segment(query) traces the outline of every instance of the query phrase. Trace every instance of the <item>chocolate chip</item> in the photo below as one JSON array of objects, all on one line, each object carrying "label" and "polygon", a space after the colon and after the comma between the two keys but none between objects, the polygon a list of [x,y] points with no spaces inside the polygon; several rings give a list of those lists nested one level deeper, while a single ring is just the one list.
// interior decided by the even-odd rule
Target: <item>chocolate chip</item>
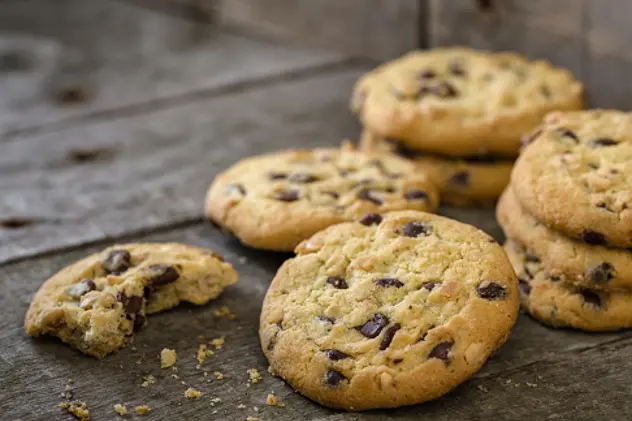
[{"label": "chocolate chip", "polygon": [[380,205],[383,203],[382,199],[381,199],[374,194],[373,190],[369,189],[362,189],[358,194],[358,198],[364,200],[368,201],[376,205]]},{"label": "chocolate chip", "polygon": [[399,364],[404,361],[403,360],[402,358],[395,358],[397,359],[393,359],[392,362],[394,364]]},{"label": "chocolate chip", "polygon": [[527,251],[525,255],[525,260],[528,262],[539,263],[540,261],[539,257],[532,253],[531,251]]},{"label": "chocolate chip", "polygon": [[143,291],[144,293],[144,298],[148,301],[151,295],[151,288],[147,286],[145,286]]},{"label": "chocolate chip", "polygon": [[583,299],[585,303],[590,304],[596,307],[601,307],[601,299],[599,295],[595,292],[587,289],[582,289],[579,293],[581,294]]},{"label": "chocolate chip", "polygon": [[528,296],[529,295],[531,291],[531,287],[529,283],[521,279],[518,280],[519,291],[523,294]]},{"label": "chocolate chip", "polygon": [[344,359],[349,358],[349,355],[341,351],[334,349],[329,349],[324,351],[324,353],[328,359],[332,360],[333,361],[338,361]]},{"label": "chocolate chip", "polygon": [[382,218],[379,214],[373,213],[369,213],[360,219],[359,222],[365,226],[378,225],[382,222]]},{"label": "chocolate chip", "polygon": [[413,190],[408,190],[405,194],[405,198],[408,200],[426,200],[429,198],[428,197],[427,193],[421,190],[417,189],[411,189]]},{"label": "chocolate chip", "polygon": [[436,73],[431,69],[424,69],[419,73],[419,77],[422,79],[432,79],[436,77]]},{"label": "chocolate chip", "polygon": [[248,193],[247,192],[243,185],[239,184],[232,184],[228,186],[227,191],[230,194],[234,193],[238,193],[244,196]]},{"label": "chocolate chip", "polygon": [[368,338],[374,338],[378,336],[382,330],[389,322],[388,318],[384,314],[377,313],[363,325],[358,328],[363,335]]},{"label": "chocolate chip", "polygon": [[130,266],[131,262],[131,257],[130,253],[126,250],[122,249],[116,249],[112,250],[104,260],[102,264],[104,269],[106,273],[118,275],[128,270]]},{"label": "chocolate chip", "polygon": [[467,75],[461,64],[457,62],[454,62],[449,64],[448,68],[450,72],[451,73],[456,76],[463,76]]},{"label": "chocolate chip", "polygon": [[96,289],[96,284],[90,279],[86,278],[81,280],[73,285],[68,289],[68,295],[74,298],[79,298],[87,293]]},{"label": "chocolate chip", "polygon": [[380,350],[384,350],[388,348],[390,345],[397,331],[401,329],[401,324],[397,323],[387,328],[382,338],[379,348]]},{"label": "chocolate chip", "polygon": [[523,136],[521,139],[521,145],[522,147],[526,146],[531,143],[538,137],[542,134],[542,128],[537,128],[537,129],[528,135]]},{"label": "chocolate chip", "polygon": [[405,285],[402,282],[397,279],[393,278],[383,278],[376,281],[376,285],[382,287],[394,287],[399,288]]},{"label": "chocolate chip", "polygon": [[269,172],[268,175],[268,179],[271,180],[279,180],[288,178],[286,173],[278,172]]},{"label": "chocolate chip", "polygon": [[336,323],[335,322],[335,320],[329,317],[322,315],[317,316],[317,318],[321,321],[332,324]]},{"label": "chocolate chip", "polygon": [[134,317],[133,328],[134,332],[138,332],[144,326],[146,322],[146,318],[140,314],[136,314],[135,319]]},{"label": "chocolate chip", "polygon": [[424,235],[424,236],[429,234],[431,230],[424,222],[416,221],[412,221],[405,224],[403,228],[403,234],[408,237],[418,237]]},{"label": "chocolate chip", "polygon": [[441,82],[433,86],[426,86],[422,87],[418,95],[418,96],[422,96],[428,94],[437,96],[441,98],[453,98],[458,96],[458,92],[454,86],[447,82]]},{"label": "chocolate chip", "polygon": [[540,91],[544,97],[548,99],[551,98],[552,94],[552,93],[548,85],[543,85],[540,87]]},{"label": "chocolate chip", "polygon": [[128,297],[123,291],[119,291],[116,296],[117,301],[121,302],[127,314],[136,314],[141,310],[144,299],[141,297],[134,296]]},{"label": "chocolate chip", "polygon": [[0,227],[7,229],[18,229],[30,225],[34,222],[32,219],[21,217],[10,217],[5,219],[0,220]]},{"label": "chocolate chip", "polygon": [[325,195],[327,195],[335,199],[338,199],[340,194],[334,191],[322,191],[321,193]]},{"label": "chocolate chip", "polygon": [[311,174],[297,173],[298,174],[293,174],[289,177],[289,181],[295,183],[306,184],[315,182],[319,180],[319,178]]},{"label": "chocolate chip", "polygon": [[565,128],[558,128],[557,131],[563,136],[572,138],[577,144],[579,141],[579,139],[575,133]]},{"label": "chocolate chip", "polygon": [[618,142],[613,139],[609,138],[600,138],[591,142],[591,146],[592,145],[596,147],[602,147],[618,145]]},{"label": "chocolate chip", "polygon": [[342,373],[334,370],[330,370],[326,372],[324,380],[327,385],[332,386],[336,386],[347,379],[346,378]]},{"label": "chocolate chip", "polygon": [[594,231],[590,230],[584,230],[581,235],[581,240],[591,245],[607,245],[607,241],[604,235]]},{"label": "chocolate chip", "polygon": [[443,342],[436,345],[429,353],[428,358],[437,358],[447,362],[449,359],[449,353],[453,344],[452,342]]},{"label": "chocolate chip", "polygon": [[299,198],[299,192],[295,190],[281,190],[283,191],[276,192],[273,197],[278,200],[282,201],[289,202],[297,201]]},{"label": "chocolate chip", "polygon": [[588,274],[588,277],[592,283],[603,283],[607,282],[612,279],[614,275],[612,273],[614,269],[612,265],[606,262],[604,262],[590,270]]},{"label": "chocolate chip", "polygon": [[148,268],[153,272],[149,280],[153,286],[161,286],[169,284],[174,282],[178,279],[180,275],[178,271],[172,266],[168,265],[156,264],[158,265],[152,265]]},{"label": "chocolate chip", "polygon": [[434,290],[436,287],[440,285],[440,283],[439,282],[429,281],[431,282],[427,282],[422,285],[422,288],[427,290],[430,291]]},{"label": "chocolate chip", "polygon": [[506,292],[505,288],[501,285],[494,282],[485,281],[476,288],[480,297],[486,299],[493,300],[498,299],[502,299],[506,296]]},{"label": "chocolate chip", "polygon": [[470,176],[469,172],[465,171],[460,171],[455,173],[451,176],[449,180],[449,184],[455,186],[466,186],[469,184]]},{"label": "chocolate chip", "polygon": [[347,289],[348,287],[347,283],[346,282],[343,278],[334,276],[332,276],[327,278],[326,283],[332,285],[334,288],[339,289]]},{"label": "chocolate chip", "polygon": [[556,282],[560,281],[561,278],[558,276],[550,276],[549,278],[552,282]]}]

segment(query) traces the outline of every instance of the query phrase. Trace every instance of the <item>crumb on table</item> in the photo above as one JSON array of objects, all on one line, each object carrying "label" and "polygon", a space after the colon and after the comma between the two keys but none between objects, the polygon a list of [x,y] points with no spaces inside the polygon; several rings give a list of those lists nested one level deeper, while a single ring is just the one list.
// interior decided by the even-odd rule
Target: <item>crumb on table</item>
[{"label": "crumb on table", "polygon": [[231,311],[228,306],[224,305],[218,309],[214,310],[211,311],[212,315],[219,318],[222,317],[227,317],[234,320],[238,316],[231,312]]},{"label": "crumb on table", "polygon": [[207,348],[209,347],[205,344],[200,344],[197,353],[197,360],[199,365],[202,365],[205,361],[208,358],[214,354],[215,353],[211,350]]},{"label": "crumb on table", "polygon": [[152,375],[148,375],[144,377],[143,378],[143,382],[141,385],[141,387],[145,388],[156,383],[156,378]]},{"label": "crumb on table", "polygon": [[267,394],[266,403],[269,406],[285,407],[285,404],[281,403],[275,395],[271,393]]},{"label": "crumb on table", "polygon": [[252,368],[247,370],[247,371],[249,378],[248,383],[249,385],[258,383],[262,378],[262,377],[259,371],[255,368]]},{"label": "crumb on table", "polygon": [[124,405],[120,404],[115,404],[114,407],[114,411],[120,416],[124,416],[128,413],[127,409]]},{"label": "crumb on table", "polygon": [[135,409],[136,413],[140,416],[144,415],[150,411],[150,407],[147,405],[139,405],[141,406],[136,406]]},{"label": "crumb on table", "polygon": [[214,374],[217,380],[221,380],[224,379],[224,374],[220,372],[216,371],[215,370]]},{"label": "crumb on table", "polygon": [[187,399],[198,399],[201,395],[202,393],[192,387],[189,387],[184,393],[184,394]]},{"label": "crumb on table", "polygon": [[222,349],[225,343],[225,338],[224,336],[220,336],[222,337],[212,339],[209,343],[215,347],[215,349]]},{"label": "crumb on table", "polygon": [[88,408],[86,403],[81,401],[66,401],[65,402],[61,402],[58,406],[76,418],[82,421],[86,421],[90,420],[90,411]]},{"label": "crumb on table", "polygon": [[175,365],[177,360],[177,355],[176,351],[172,349],[165,348],[161,351],[160,356],[161,368],[167,368],[171,367]]}]

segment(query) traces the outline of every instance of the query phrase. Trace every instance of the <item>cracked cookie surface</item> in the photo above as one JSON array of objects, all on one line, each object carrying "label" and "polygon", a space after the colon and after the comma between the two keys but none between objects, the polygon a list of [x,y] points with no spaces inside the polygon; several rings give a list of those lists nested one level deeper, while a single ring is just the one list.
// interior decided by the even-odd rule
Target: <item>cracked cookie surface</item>
[{"label": "cracked cookie surface", "polygon": [[253,157],[241,161],[215,178],[208,191],[205,208],[207,216],[215,223],[228,229],[244,244],[258,248],[281,251],[292,251],[301,241],[328,226],[345,221],[355,220],[370,212],[385,212],[394,210],[411,209],[432,212],[438,207],[438,193],[434,184],[424,174],[417,172],[414,165],[406,160],[381,154],[366,154],[355,150],[349,145],[345,145],[340,149],[290,150]]},{"label": "cracked cookie surface", "polygon": [[380,137],[365,130],[361,138],[360,149],[366,151],[389,153],[411,160],[417,165],[418,170],[427,174],[436,184],[440,194],[441,202],[455,206],[468,206],[494,203],[508,184],[514,160],[499,157],[487,156],[455,157],[425,154],[409,148],[399,141]]},{"label": "cracked cookie surface", "polygon": [[380,66],[362,77],[355,85],[351,108],[360,118],[365,127],[382,136],[400,139],[411,148],[456,156],[490,154],[513,157],[518,154],[521,136],[538,125],[547,113],[554,110],[573,110],[583,108],[583,85],[568,72],[545,61],[529,61],[516,53],[491,53],[462,48],[440,48],[431,50],[411,52],[398,59]]},{"label": "cracked cookie surface", "polygon": [[611,331],[632,327],[632,309],[629,305],[632,301],[632,294],[623,292],[612,292],[579,287],[569,283],[562,277],[549,276],[540,263],[540,258],[532,253],[527,253],[525,247],[515,241],[508,238],[504,247],[519,279],[521,305],[531,316],[545,324],[555,328],[568,327],[589,331]]},{"label": "cracked cookie surface", "polygon": [[42,285],[33,299],[26,316],[25,325],[26,333],[32,336],[48,334],[55,336],[86,354],[100,358],[119,349],[129,343],[135,332],[145,325],[147,315],[169,309],[184,301],[201,305],[218,296],[224,288],[236,282],[239,277],[230,264],[224,262],[221,256],[210,250],[174,243],[135,243],[116,245],[85,258],[61,270]]},{"label": "cracked cookie surface", "polygon": [[547,273],[553,276],[564,276],[570,283],[589,288],[601,290],[618,290],[623,289],[632,290],[632,251],[625,249],[621,249],[590,245],[578,240],[574,240],[546,227],[522,208],[510,187],[503,194],[499,200],[496,213],[498,222],[507,236],[516,240],[541,258],[541,263]]},{"label": "cracked cookie surface", "polygon": [[505,342],[518,314],[518,286],[514,272],[503,250],[491,237],[475,228],[443,217],[415,211],[400,211],[382,215],[370,214],[355,222],[348,222],[327,228],[301,243],[296,249],[297,257],[286,261],[278,271],[264,299],[260,323],[261,344],[273,370],[302,394],[326,406],[355,410],[403,406],[422,402],[442,396],[479,370],[491,354]]},{"label": "cracked cookie surface", "polygon": [[547,116],[543,125],[532,134],[512,173],[512,183],[513,189],[522,206],[531,214],[550,228],[593,245],[602,245],[616,247],[632,247],[632,114],[618,111],[592,110],[581,112],[555,112]]}]

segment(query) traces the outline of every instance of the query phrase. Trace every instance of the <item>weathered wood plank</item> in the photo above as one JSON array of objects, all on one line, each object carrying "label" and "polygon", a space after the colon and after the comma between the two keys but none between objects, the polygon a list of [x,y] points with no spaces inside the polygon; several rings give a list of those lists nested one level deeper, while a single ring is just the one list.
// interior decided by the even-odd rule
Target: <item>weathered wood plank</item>
[{"label": "weathered wood plank", "polygon": [[33,223],[20,228],[0,228],[0,262],[57,248],[201,218],[203,201],[208,184],[217,173],[245,156],[289,147],[338,144],[343,137],[356,138],[359,131],[356,120],[348,110],[348,100],[352,86],[362,69],[339,71],[250,90],[244,93],[206,99],[151,113],[99,122],[33,136],[22,136],[0,143],[0,221],[16,216],[29,218]]},{"label": "weathered wood plank", "polygon": [[343,58],[338,54],[285,47],[218,32],[213,26],[186,20],[127,4],[112,1],[88,2],[77,0],[62,0],[54,2],[43,0],[5,0],[0,3],[0,119],[0,136],[43,125],[108,110],[225,86],[287,74],[318,66],[341,62]]},{"label": "weathered wood plank", "polygon": [[[355,420],[418,419],[422,416],[438,420],[547,419],[593,420],[598,418],[617,420],[632,409],[632,405],[626,397],[630,392],[629,374],[632,364],[628,356],[632,348],[631,334],[589,335],[567,330],[550,330],[521,315],[508,344],[473,379],[437,402],[393,411],[379,411],[362,414],[344,414],[325,409],[297,395],[279,379],[268,376],[266,361],[259,348],[257,333],[261,301],[271,278],[286,255],[266,253],[244,248],[231,238],[224,237],[206,223],[190,227],[132,239],[138,241],[178,241],[216,249],[235,265],[241,276],[240,282],[231,288],[216,302],[204,307],[185,307],[150,318],[150,324],[137,336],[134,346],[101,361],[85,357],[53,339],[32,339],[24,336],[21,325],[30,298],[43,280],[56,270],[104,246],[95,246],[3,266],[0,270],[0,303],[4,316],[0,320],[0,378],[4,379],[0,393],[0,411],[6,419],[44,420],[63,419],[57,406],[67,378],[74,379],[75,397],[87,401],[96,419],[115,419],[113,405],[120,402],[129,405],[148,404],[152,409],[148,420],[238,420],[250,415],[263,420]],[[195,368],[195,353],[200,342],[199,334],[209,339],[225,335],[227,344],[202,367],[208,377]],[[160,369],[157,355],[164,346],[178,351],[178,379],[171,378],[173,371]],[[239,316],[235,321],[213,318],[210,310],[226,304]],[[263,375],[262,382],[248,387],[246,369],[257,368]],[[200,401],[187,401],[182,394],[189,385],[204,392]],[[273,390],[287,408],[273,408],[265,405],[266,397]],[[158,377],[158,383],[148,388],[139,387],[148,373]],[[216,380],[213,371],[223,372],[225,380]],[[220,398],[221,402],[212,405],[212,398]]]}]

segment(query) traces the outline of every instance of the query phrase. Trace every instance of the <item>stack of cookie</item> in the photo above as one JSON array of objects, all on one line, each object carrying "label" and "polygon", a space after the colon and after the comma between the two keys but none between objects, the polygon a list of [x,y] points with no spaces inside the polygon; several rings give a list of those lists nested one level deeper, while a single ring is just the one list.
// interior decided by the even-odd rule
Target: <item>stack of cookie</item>
[{"label": "stack of cookie", "polygon": [[583,108],[583,86],[571,74],[544,61],[531,62],[514,53],[487,53],[461,48],[450,48],[410,53],[399,59],[381,66],[361,78],[355,87],[351,108],[359,117],[365,129],[361,144],[361,149],[392,152],[417,161],[419,170],[429,173],[438,184],[442,202],[454,205],[494,203],[508,183],[514,158],[518,155],[521,135],[531,131],[548,112],[555,110],[574,110]]},{"label": "stack of cookie", "polygon": [[505,248],[520,280],[522,306],[535,318],[554,327],[568,326],[589,331],[605,331],[632,327],[632,114],[616,111],[593,110],[580,112],[557,112],[549,114],[542,125],[526,139],[526,145],[513,170],[510,185],[501,197],[497,209],[497,217],[508,238]]}]

